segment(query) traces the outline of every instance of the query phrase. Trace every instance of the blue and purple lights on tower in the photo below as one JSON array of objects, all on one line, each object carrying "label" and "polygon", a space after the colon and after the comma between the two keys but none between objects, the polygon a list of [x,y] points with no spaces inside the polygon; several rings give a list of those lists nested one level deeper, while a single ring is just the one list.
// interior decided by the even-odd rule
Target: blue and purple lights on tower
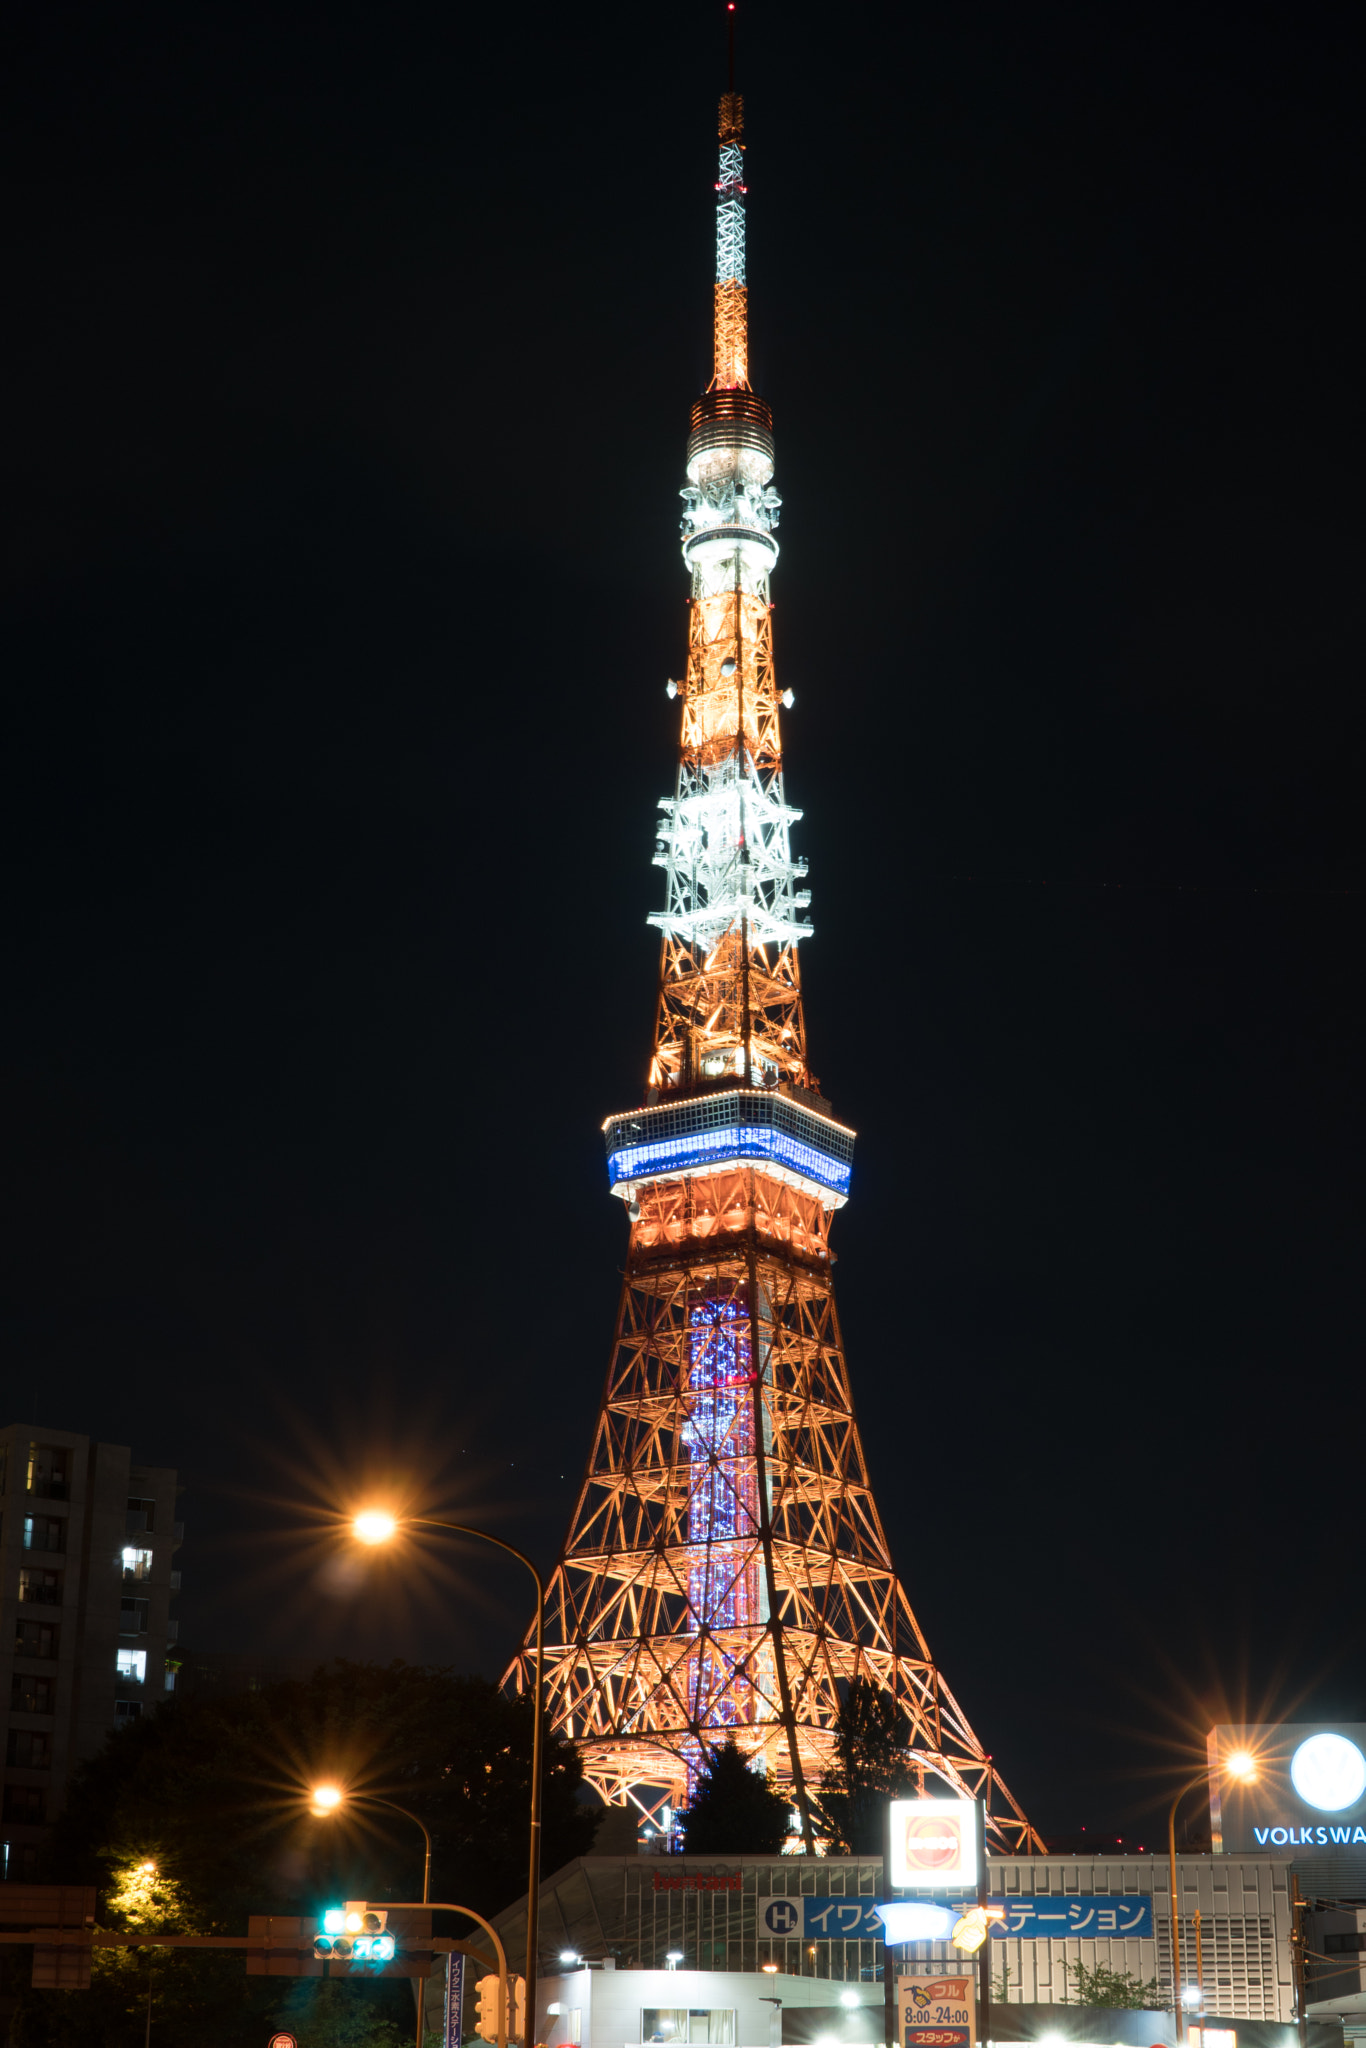
[{"label": "blue and purple lights on tower", "polygon": [[760,1620],[757,1539],[759,1525],[754,1444],[754,1389],[748,1308],[744,1300],[731,1295],[698,1299],[689,1306],[689,1403],[682,1430],[682,1449],[688,1464],[687,1540],[690,1552],[688,1585],[691,1628],[702,1635],[695,1664],[694,1711],[706,1726],[738,1726],[749,1720],[745,1699],[746,1680],[734,1678],[729,1661],[712,1639],[715,1635],[748,1630]]}]

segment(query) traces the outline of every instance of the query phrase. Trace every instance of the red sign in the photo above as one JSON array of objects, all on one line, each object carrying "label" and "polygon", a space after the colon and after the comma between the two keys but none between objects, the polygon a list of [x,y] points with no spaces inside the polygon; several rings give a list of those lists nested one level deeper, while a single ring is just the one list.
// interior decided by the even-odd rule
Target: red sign
[{"label": "red sign", "polygon": [[940,1812],[931,1816],[911,1818],[905,1828],[905,1854],[909,1870],[933,1871],[958,1865],[963,1859],[962,1823],[958,1817]]},{"label": "red sign", "polygon": [[742,1891],[742,1873],[703,1874],[697,1873],[668,1874],[657,1871],[653,1873],[653,1888],[655,1892],[688,1890],[703,1891]]},{"label": "red sign", "polygon": [[271,2037],[268,2048],[298,2048],[296,2037],[286,2032],[278,2032]]}]

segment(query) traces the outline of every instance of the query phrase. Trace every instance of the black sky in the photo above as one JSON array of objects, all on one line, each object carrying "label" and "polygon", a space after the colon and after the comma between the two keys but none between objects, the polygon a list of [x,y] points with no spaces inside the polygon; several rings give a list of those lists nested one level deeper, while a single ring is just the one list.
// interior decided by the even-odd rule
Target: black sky
[{"label": "black sky", "polygon": [[[638,1097],[652,1018],[655,799],[669,787],[686,590],[675,542],[687,404],[708,379],[713,98],[724,81],[721,9],[152,4],[28,9],[6,63],[7,439],[3,1277],[7,1413],[128,1443],[186,1478],[183,1635],[200,1647],[435,1656],[496,1672],[524,1615],[522,1587],[476,1558],[411,1604],[335,1577],[299,1517],[392,1469],[551,1559],[583,1463],[609,1342],[625,1226],[605,1192],[599,1121]],[[744,0],[739,83],[747,94],[754,380],[775,407],[784,516],[775,631],[817,936],[803,954],[815,1067],[860,1138],[854,1198],[838,1225],[840,1299],[860,1412],[894,1552],[948,1681],[1041,1826],[1137,1828],[1172,1756],[1222,1703],[1366,1716],[1361,1600],[1362,287],[1359,57],[1348,8],[1008,5],[850,10]]]}]

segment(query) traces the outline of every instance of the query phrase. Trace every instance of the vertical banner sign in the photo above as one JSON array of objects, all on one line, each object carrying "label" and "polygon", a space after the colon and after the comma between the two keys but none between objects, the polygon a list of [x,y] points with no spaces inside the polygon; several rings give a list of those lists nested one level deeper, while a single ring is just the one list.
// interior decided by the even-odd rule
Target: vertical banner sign
[{"label": "vertical banner sign", "polygon": [[447,1965],[442,2036],[443,2048],[461,2048],[461,2040],[465,1963],[463,1954],[449,1952],[447,1958]]},{"label": "vertical banner sign", "polygon": [[976,2048],[975,1980],[970,1976],[902,1975],[897,1979],[900,2048]]}]

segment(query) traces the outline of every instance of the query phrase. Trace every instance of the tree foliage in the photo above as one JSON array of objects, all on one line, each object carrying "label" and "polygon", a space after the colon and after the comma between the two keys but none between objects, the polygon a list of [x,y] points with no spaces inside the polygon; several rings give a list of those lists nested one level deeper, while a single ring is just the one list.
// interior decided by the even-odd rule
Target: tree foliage
[{"label": "tree foliage", "polygon": [[1074,1988],[1077,2003],[1090,2007],[1158,2010],[1159,2006],[1159,1987],[1155,1978],[1145,1983],[1132,1973],[1118,1971],[1099,1965],[1090,1969],[1079,1961],[1065,1966]]},{"label": "tree foliage", "polygon": [[692,1801],[682,1817],[685,1853],[710,1855],[773,1854],[780,1850],[788,1832],[788,1803],[772,1786],[766,1774],[756,1773],[739,1753],[733,1740],[709,1753],[697,1779]]},{"label": "tree foliage", "polygon": [[862,1678],[851,1684],[834,1727],[834,1758],[820,1781],[818,1808],[823,1826],[837,1854],[874,1855],[883,1853],[887,1800],[914,1794],[918,1785],[910,1764],[910,1726],[892,1698]]},{"label": "tree foliage", "polygon": [[[307,1914],[348,1897],[411,1899],[421,1895],[422,1839],[412,1821],[363,1803],[366,1793],[396,1801],[425,1820],[433,1836],[433,1895],[495,1913],[524,1892],[530,1791],[530,1709],[482,1679],[398,1663],[383,1667],[338,1661],[304,1681],[288,1681],[251,1693],[174,1701],[111,1735],[103,1749],[76,1771],[48,1852],[48,1880],[96,1885],[100,1926],[244,1934],[249,1912]],[[197,2048],[257,2047],[276,2020],[309,2048],[380,2048],[411,2035],[412,2003],[407,1981],[247,1980],[240,1955],[165,1951],[152,1962],[155,2027],[163,2044],[193,2039]],[[98,1953],[88,1994],[25,1992],[15,2023],[14,2048],[140,2048],[145,2024],[149,1961],[136,1951]],[[582,1771],[572,1749],[547,1741],[543,1790],[543,1866],[548,1872],[590,1848],[598,1813],[576,1799]],[[347,1787],[354,1801],[327,1822],[308,1813],[307,1788],[326,1779]]]}]

